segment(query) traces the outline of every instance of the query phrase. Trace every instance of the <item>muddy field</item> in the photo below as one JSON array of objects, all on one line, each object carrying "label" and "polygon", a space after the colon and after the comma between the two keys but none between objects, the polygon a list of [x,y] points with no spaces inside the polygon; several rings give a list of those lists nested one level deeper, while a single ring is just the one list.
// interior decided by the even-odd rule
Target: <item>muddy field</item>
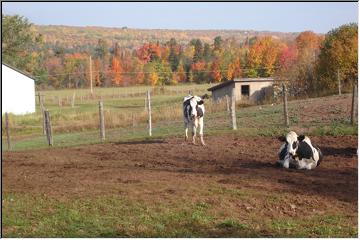
[{"label": "muddy field", "polygon": [[[59,149],[12,152],[3,153],[3,193],[22,193],[45,194],[52,197],[68,199],[112,195],[124,196],[135,201],[140,200],[145,203],[154,204],[164,201],[173,202],[179,201],[190,202],[201,200],[213,206],[213,211],[221,210],[224,215],[229,214],[243,221],[261,222],[265,219],[280,219],[284,217],[301,218],[324,214],[340,214],[347,217],[353,226],[357,229],[357,191],[358,187],[357,152],[357,136],[335,137],[311,137],[312,141],[322,149],[325,157],[320,166],[312,171],[284,169],[276,167],[277,152],[281,143],[274,137],[241,137],[232,135],[206,137],[207,146],[203,147],[184,144],[182,139],[153,140],[137,142],[123,142]],[[224,195],[230,190],[241,197],[228,197],[225,207],[219,196]]]}]

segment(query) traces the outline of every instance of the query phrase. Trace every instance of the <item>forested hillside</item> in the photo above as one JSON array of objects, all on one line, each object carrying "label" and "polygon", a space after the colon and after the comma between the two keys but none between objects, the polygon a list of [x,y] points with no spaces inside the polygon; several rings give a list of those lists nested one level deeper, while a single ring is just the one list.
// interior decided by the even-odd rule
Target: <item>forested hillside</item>
[{"label": "forested hillside", "polygon": [[68,49],[82,49],[96,45],[99,39],[101,39],[111,43],[117,42],[120,47],[131,48],[136,48],[145,43],[152,42],[157,42],[164,43],[168,41],[172,38],[176,39],[179,44],[185,45],[193,39],[200,39],[202,42],[211,44],[214,38],[218,36],[222,37],[224,39],[232,38],[236,41],[243,42],[249,38],[265,36],[272,36],[286,41],[295,39],[298,33],[289,33],[262,31],[244,30],[179,30],[147,29],[134,29],[125,27],[121,28],[89,27],[57,26],[52,25],[48,26],[43,25],[41,26],[38,25],[33,27],[35,31],[43,36],[44,40],[49,46],[58,44]]},{"label": "forested hillside", "polygon": [[336,28],[324,35],[308,31],[297,33],[261,32],[236,30],[147,30],[123,28],[49,26],[34,26],[21,16],[11,16],[3,15],[2,36],[2,51],[3,61],[33,75],[39,88],[79,88],[88,87],[92,78],[95,85],[100,87],[139,85],[171,85],[181,83],[215,83],[241,77],[272,77],[289,80],[290,89],[294,89],[294,95],[336,89],[339,79],[344,87],[351,85],[357,78],[357,24],[347,24]]}]

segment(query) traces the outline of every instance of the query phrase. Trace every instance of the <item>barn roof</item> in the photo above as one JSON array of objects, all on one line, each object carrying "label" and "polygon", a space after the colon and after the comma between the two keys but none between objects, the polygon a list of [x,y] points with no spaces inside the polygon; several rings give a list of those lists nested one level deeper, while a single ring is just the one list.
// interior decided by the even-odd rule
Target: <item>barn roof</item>
[{"label": "barn roof", "polygon": [[261,82],[274,82],[274,79],[272,78],[239,78],[232,80],[221,83],[212,87],[206,90],[211,91],[213,91],[221,88],[231,84],[235,82],[236,83],[240,82],[241,83]]},{"label": "barn roof", "polygon": [[9,64],[2,62],[2,66],[3,65],[13,70],[22,74],[23,75],[24,75],[29,78],[35,81],[36,80],[35,77],[24,71],[18,69],[14,67],[9,65]]}]

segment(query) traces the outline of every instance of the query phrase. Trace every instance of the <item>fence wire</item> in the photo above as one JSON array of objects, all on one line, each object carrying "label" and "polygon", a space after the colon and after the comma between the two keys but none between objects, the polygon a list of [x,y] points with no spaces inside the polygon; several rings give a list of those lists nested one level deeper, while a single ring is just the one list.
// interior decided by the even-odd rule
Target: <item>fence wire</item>
[{"label": "fence wire", "polygon": [[[99,128],[98,100],[75,104],[76,107],[51,105],[51,98],[47,98],[44,105],[49,107],[51,112],[54,146],[70,146],[95,143],[101,143]],[[298,100],[289,102],[289,108],[290,128],[305,133],[310,133],[335,129],[340,126],[349,124],[351,105],[351,95],[345,94],[341,96]],[[103,97],[105,117],[105,134],[107,142],[116,142],[148,138],[148,114],[145,104],[145,93],[130,96],[121,99],[126,105],[119,104],[111,98]],[[283,106],[281,101],[274,101],[266,105],[248,106],[244,103],[237,103],[236,110],[237,133],[245,135],[261,136],[272,136],[281,134],[289,129],[284,126]],[[152,96],[152,138],[183,137],[184,129],[182,102],[182,93],[168,98],[160,94]],[[27,116],[20,117],[11,115],[9,121],[12,149],[17,150],[47,147],[46,136],[43,135],[42,124],[42,114],[38,112]],[[216,102],[209,99],[205,102],[204,131],[205,136],[211,134],[219,132],[233,132],[230,113],[225,100]],[[6,150],[5,130],[3,125],[2,132],[3,141],[2,149]]]}]

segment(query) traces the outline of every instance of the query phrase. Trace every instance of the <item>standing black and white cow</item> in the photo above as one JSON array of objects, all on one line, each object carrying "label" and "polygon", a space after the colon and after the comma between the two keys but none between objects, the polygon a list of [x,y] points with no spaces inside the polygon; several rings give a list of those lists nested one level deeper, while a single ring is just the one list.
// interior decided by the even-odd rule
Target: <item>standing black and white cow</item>
[{"label": "standing black and white cow", "polygon": [[319,148],[313,145],[308,137],[303,135],[298,136],[294,131],[290,131],[285,137],[283,136],[279,138],[280,141],[285,142],[280,148],[279,153],[279,158],[278,163],[285,168],[307,169],[309,170],[313,169],[319,165],[323,158],[323,154]]},{"label": "standing black and white cow", "polygon": [[204,99],[207,98],[207,94],[202,97],[201,97],[189,95],[185,97],[184,96],[183,105],[184,120],[185,128],[185,141],[187,141],[188,137],[188,128],[190,127],[192,130],[192,141],[194,145],[195,143],[196,135],[196,131],[198,127],[200,128],[199,132],[200,136],[201,144],[205,146],[204,138],[203,140],[204,118],[205,110],[204,103]]}]

